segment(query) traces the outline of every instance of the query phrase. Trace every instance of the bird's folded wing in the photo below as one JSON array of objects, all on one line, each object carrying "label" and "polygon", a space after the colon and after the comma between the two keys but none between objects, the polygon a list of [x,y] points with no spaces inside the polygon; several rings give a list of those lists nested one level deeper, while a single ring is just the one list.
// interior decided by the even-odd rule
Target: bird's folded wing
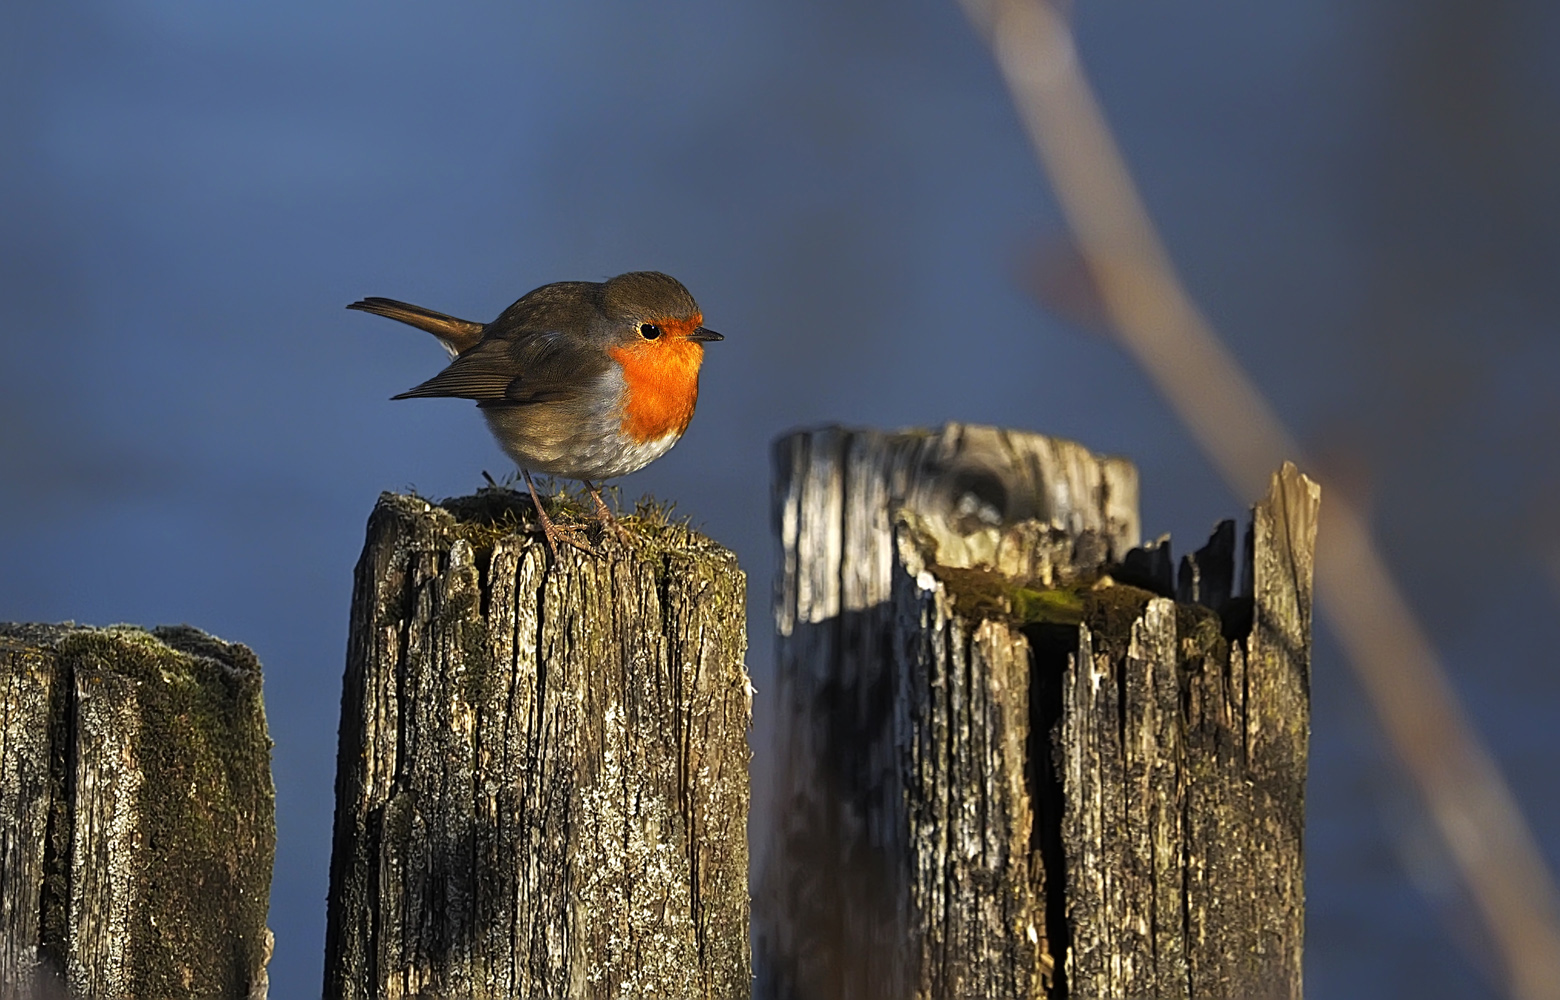
[{"label": "bird's folded wing", "polygon": [[488,338],[455,359],[447,368],[429,380],[392,398],[455,397],[477,400],[481,406],[504,406],[577,399],[586,393],[611,363],[603,351],[595,346],[555,332],[543,332],[518,340]]}]

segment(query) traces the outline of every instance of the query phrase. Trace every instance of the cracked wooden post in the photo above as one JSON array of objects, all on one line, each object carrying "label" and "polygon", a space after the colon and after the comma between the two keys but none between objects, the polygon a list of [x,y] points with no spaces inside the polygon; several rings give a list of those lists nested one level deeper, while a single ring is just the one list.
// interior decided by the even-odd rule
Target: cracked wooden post
[{"label": "cracked wooden post", "polygon": [[375,509],[356,574],[341,720],[335,832],[328,911],[325,995],[329,998],[741,998],[750,990],[746,830],[751,696],[745,669],[744,578],[732,554],[691,531],[650,517],[625,519],[633,542],[605,541],[601,559],[566,550],[555,567],[541,539],[515,530],[528,516],[529,498],[492,490],[436,506],[415,498],[385,494]]},{"label": "cracked wooden post", "polygon": [[154,629],[0,624],[0,998],[109,997],[222,998],[264,1000],[272,938],[266,924],[275,839],[273,787],[259,663],[247,648],[222,642],[186,626]]},{"label": "cracked wooden post", "polygon": [[1318,491],[1289,465],[1254,512],[1248,594],[1234,596],[1233,528],[1226,525],[1180,569],[1181,601],[1174,600],[1168,539],[1138,549],[1136,473],[1128,463],[1036,435],[952,424],[938,431],[895,434],[829,429],[795,434],[776,443],[776,511],[782,554],[777,596],[777,802],[755,900],[755,960],[759,997],[775,1000],[1026,997],[1299,998],[1303,923],[1302,810],[1307,740],[1311,560]]}]

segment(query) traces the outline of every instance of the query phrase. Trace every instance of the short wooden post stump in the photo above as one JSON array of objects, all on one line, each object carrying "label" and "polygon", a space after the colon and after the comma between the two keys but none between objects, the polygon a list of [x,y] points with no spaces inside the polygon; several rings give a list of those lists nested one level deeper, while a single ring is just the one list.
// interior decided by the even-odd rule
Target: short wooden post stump
[{"label": "short wooden post stump", "polygon": [[1319,490],[1289,465],[1255,509],[1242,589],[1237,589],[1233,525],[1226,525],[1175,574],[1166,540],[1138,549],[1137,474],[1126,461],[1096,457],[1074,443],[991,428],[951,425],[938,431],[893,434],[832,428],[795,434],[776,443],[776,510],[783,557],[777,597],[779,785],[769,858],[756,891],[755,957],[759,995],[767,1000],[962,1000],[966,998],[1300,998],[1301,994],[1303,794],[1308,740],[1311,570]]},{"label": "short wooden post stump", "polygon": [[374,511],[356,577],[343,699],[327,939],[326,997],[741,998],[750,991],[746,831],[751,691],[745,669],[744,578],[731,553],[686,528],[642,517],[625,520],[632,542],[603,539],[600,559],[566,549],[556,566],[540,538],[528,532],[530,497],[494,490],[440,505],[386,493]]},{"label": "short wooden post stump", "polygon": [[272,938],[266,924],[275,841],[274,796],[259,663],[248,649],[183,626],[153,629],[0,624],[0,998],[142,997],[264,1000]]}]

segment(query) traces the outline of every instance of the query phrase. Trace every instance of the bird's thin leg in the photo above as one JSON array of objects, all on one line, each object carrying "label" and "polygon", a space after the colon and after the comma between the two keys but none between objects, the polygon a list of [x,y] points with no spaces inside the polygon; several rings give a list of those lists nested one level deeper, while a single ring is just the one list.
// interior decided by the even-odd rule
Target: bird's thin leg
[{"label": "bird's thin leg", "polygon": [[559,528],[548,516],[540,500],[529,472],[521,469],[531,495],[542,526],[543,533],[554,557],[555,562],[560,561],[556,542],[560,540],[594,556],[600,555],[595,550],[573,536],[573,532]]},{"label": "bird's thin leg", "polygon": [[598,489],[591,482],[582,480],[594,503],[598,518],[605,529],[609,530],[621,540],[628,541],[630,537],[627,531],[618,520],[605,503]]},{"label": "bird's thin leg", "polygon": [[605,524],[616,524],[616,519],[604,501],[599,491],[591,482],[582,480],[594,504],[598,518]]}]

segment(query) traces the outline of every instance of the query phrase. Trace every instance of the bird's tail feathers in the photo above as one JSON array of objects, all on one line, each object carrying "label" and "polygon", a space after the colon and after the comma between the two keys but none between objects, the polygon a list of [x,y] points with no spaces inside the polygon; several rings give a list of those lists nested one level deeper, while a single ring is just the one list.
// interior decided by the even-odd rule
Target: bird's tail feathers
[{"label": "bird's tail feathers", "polygon": [[428,332],[440,340],[452,354],[458,354],[475,345],[481,338],[484,325],[400,301],[381,297],[369,297],[350,304],[346,308],[382,316],[408,324]]}]

